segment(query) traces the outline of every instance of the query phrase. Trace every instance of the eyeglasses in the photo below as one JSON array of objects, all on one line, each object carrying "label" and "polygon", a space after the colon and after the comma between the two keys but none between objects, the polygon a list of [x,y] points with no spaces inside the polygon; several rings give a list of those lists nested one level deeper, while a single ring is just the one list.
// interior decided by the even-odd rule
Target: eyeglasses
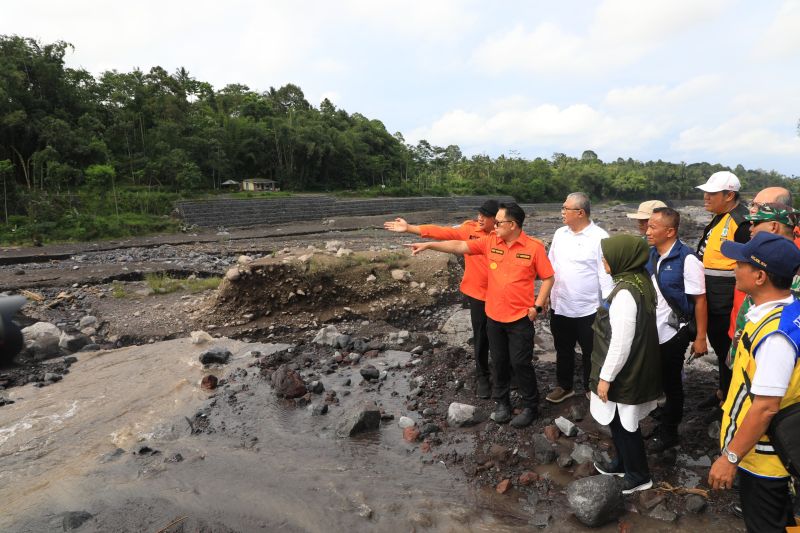
[{"label": "eyeglasses", "polygon": [[500,226],[505,223],[513,223],[516,221],[512,220],[496,220],[495,222],[495,226]]},{"label": "eyeglasses", "polygon": [[583,209],[581,208],[574,208],[563,206],[561,207],[561,211],[568,211],[566,210],[575,211],[579,211]]},{"label": "eyeglasses", "polygon": [[755,212],[763,209],[767,204],[762,202],[758,202],[752,201],[751,202],[747,204],[747,209],[751,212]]}]

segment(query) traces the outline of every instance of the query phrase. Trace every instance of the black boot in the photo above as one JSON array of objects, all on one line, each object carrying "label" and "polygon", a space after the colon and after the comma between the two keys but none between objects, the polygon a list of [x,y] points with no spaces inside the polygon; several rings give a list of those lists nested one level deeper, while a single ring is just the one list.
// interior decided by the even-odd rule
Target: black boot
[{"label": "black boot", "polygon": [[504,424],[510,421],[512,417],[512,413],[510,404],[506,402],[499,402],[496,404],[495,411],[491,415],[492,420],[499,424]]},{"label": "black boot", "polygon": [[514,427],[519,428],[525,427],[529,425],[536,419],[538,415],[538,411],[536,409],[525,407],[522,411],[511,420],[510,425]]}]

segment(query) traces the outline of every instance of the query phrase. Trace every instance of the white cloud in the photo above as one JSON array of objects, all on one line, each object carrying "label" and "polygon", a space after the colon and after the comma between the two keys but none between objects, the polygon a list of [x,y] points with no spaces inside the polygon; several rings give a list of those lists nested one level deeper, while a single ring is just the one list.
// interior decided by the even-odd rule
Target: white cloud
[{"label": "white cloud", "polygon": [[721,80],[719,76],[710,74],[696,77],[670,88],[664,84],[654,85],[641,85],[610,90],[605,97],[605,104],[616,108],[633,109],[644,109],[665,110],[669,111],[668,106],[673,106],[713,95],[714,91],[720,87]]},{"label": "white cloud", "polygon": [[773,21],[763,34],[762,41],[754,48],[754,55],[760,59],[796,58],[800,52],[800,0],[785,0],[778,11]]},{"label": "white cloud", "polygon": [[681,132],[677,140],[672,145],[672,149],[685,152],[693,152],[697,153],[708,152],[721,155],[732,155],[739,156],[747,154],[785,156],[797,156],[800,152],[800,141],[794,128],[784,127],[780,132],[764,124],[758,114],[746,113],[734,117],[716,126],[697,126],[689,128]]},{"label": "white cloud", "polygon": [[659,125],[636,117],[613,117],[584,104],[575,104],[563,108],[550,104],[503,109],[486,113],[471,112],[459,109],[447,112],[428,126],[421,127],[409,132],[406,138],[413,142],[423,138],[436,145],[460,144],[464,146],[527,147],[556,147],[560,150],[574,149],[581,150],[588,148],[596,149],[640,146],[663,134]]},{"label": "white cloud", "polygon": [[516,69],[538,72],[595,72],[630,65],[670,38],[721,15],[729,0],[649,0],[645,2],[638,0],[606,0],[598,7],[586,32],[581,34],[565,29],[552,21],[542,22],[530,31],[522,24],[518,24],[508,31],[487,37],[474,51],[472,57],[474,64],[484,71],[499,73]]}]

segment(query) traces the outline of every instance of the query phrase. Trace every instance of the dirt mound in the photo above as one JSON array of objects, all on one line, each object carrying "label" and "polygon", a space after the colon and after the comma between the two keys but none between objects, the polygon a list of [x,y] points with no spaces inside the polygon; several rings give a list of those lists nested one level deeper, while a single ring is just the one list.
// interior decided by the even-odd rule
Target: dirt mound
[{"label": "dirt mound", "polygon": [[462,269],[450,255],[432,253],[413,258],[407,252],[386,250],[357,252],[338,256],[331,252],[285,251],[274,256],[253,261],[242,258],[237,266],[229,270],[208,310],[218,320],[241,320],[256,321],[261,317],[269,317],[273,320],[277,317],[310,316],[316,321],[325,321],[355,315],[371,319],[387,319],[396,309],[419,309],[441,304],[442,297],[453,294]]}]

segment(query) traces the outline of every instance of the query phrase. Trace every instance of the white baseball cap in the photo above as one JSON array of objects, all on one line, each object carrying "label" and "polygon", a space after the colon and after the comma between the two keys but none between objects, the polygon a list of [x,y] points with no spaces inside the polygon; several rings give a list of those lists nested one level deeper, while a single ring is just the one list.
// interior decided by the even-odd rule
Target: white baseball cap
[{"label": "white baseball cap", "polygon": [[709,193],[714,193],[722,191],[739,191],[741,187],[740,182],[736,175],[729,171],[720,171],[711,175],[706,183],[695,188],[697,188]]}]

